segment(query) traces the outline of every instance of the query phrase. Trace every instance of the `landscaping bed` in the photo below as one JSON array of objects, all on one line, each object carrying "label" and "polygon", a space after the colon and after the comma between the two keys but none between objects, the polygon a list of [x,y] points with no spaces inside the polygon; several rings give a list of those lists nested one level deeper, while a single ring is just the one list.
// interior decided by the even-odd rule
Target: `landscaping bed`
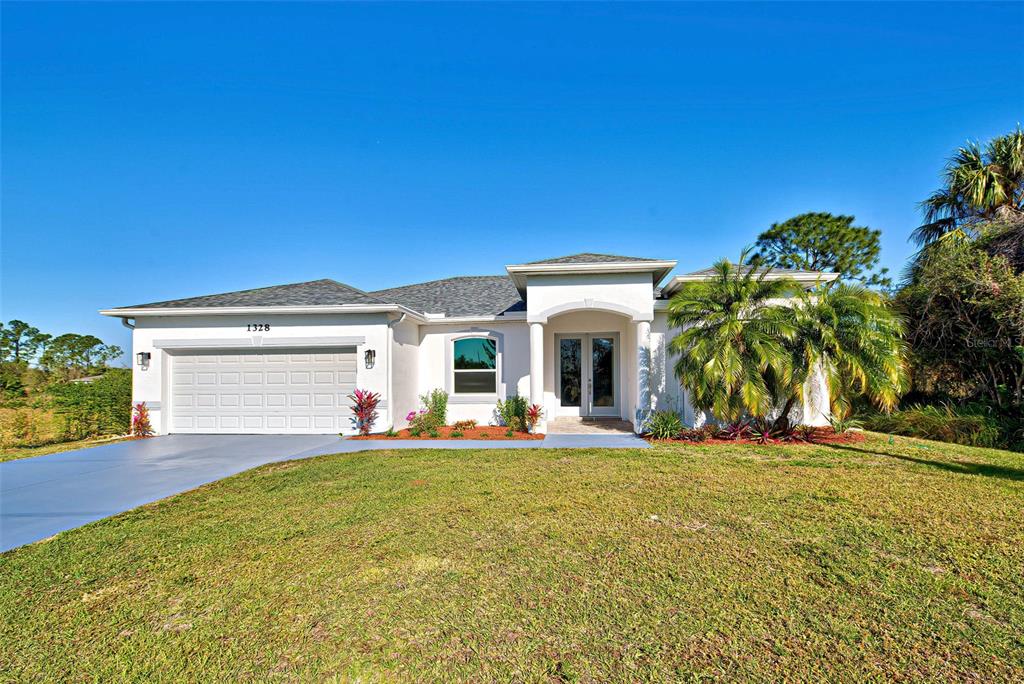
[{"label": "landscaping bed", "polygon": [[735,439],[728,439],[715,436],[710,436],[695,430],[686,431],[683,435],[668,439],[658,439],[649,434],[640,435],[646,440],[652,443],[673,443],[716,446],[728,445],[773,444],[845,444],[861,442],[865,439],[863,432],[848,431],[841,433],[837,433],[830,427],[819,427],[812,432],[799,438],[793,435],[780,438],[774,438],[759,440],[752,437],[743,437]]},{"label": "landscaping bed", "polygon": [[[446,440],[451,439],[474,440],[543,440],[544,434],[516,431],[510,431],[502,426],[477,426],[459,430],[451,426],[443,426],[436,429],[436,436],[431,435],[427,430],[414,434],[408,428],[398,431],[390,435],[385,433],[372,434],[364,436],[360,435],[351,437],[348,439],[363,440]],[[457,436],[452,434],[457,432]]]}]

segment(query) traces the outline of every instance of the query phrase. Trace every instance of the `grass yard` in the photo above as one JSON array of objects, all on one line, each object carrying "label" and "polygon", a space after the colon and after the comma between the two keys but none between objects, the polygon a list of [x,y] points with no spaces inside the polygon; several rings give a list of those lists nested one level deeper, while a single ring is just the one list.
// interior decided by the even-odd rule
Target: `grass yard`
[{"label": "grass yard", "polygon": [[586,450],[400,451],[331,456],[267,466],[0,556],[0,670],[11,680],[210,681],[324,679],[372,681],[416,680],[623,681],[716,678],[813,681],[1024,680],[1024,455],[874,435],[855,445],[781,447],[663,445],[649,451]]}]

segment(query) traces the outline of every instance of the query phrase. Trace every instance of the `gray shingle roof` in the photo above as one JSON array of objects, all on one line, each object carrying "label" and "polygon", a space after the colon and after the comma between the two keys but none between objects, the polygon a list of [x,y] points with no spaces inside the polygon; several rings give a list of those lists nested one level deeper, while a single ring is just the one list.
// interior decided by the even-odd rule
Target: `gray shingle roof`
[{"label": "gray shingle roof", "polygon": [[330,279],[323,279],[313,281],[245,290],[151,303],[119,308],[128,309],[145,308],[240,307],[276,306],[322,306],[356,304],[378,304],[385,303],[358,289]]},{"label": "gray shingle roof", "polygon": [[371,292],[371,296],[386,301],[396,303],[422,313],[443,313],[448,316],[488,316],[510,311],[523,311],[526,307],[515,286],[508,276],[469,276],[449,278]]},{"label": "gray shingle roof", "polygon": [[560,264],[585,264],[608,263],[637,262],[656,262],[662,260],[645,258],[626,256],[592,253],[580,253],[578,254],[570,255],[542,260],[537,261],[527,262],[527,265]]}]

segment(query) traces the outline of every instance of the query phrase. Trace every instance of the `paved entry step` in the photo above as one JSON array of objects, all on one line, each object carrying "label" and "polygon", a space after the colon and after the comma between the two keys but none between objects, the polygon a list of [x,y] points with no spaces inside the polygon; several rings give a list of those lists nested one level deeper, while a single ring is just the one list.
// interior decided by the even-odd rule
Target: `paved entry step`
[{"label": "paved entry step", "polygon": [[622,434],[632,435],[634,431],[632,423],[616,417],[566,417],[562,416],[549,421],[547,425],[547,434],[590,434],[599,435]]}]

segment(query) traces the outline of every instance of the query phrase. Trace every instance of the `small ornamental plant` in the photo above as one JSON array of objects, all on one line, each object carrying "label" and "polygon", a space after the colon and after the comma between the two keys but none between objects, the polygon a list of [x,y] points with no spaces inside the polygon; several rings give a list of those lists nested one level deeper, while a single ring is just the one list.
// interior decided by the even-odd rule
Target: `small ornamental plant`
[{"label": "small ornamental plant", "polygon": [[543,409],[541,405],[537,404],[532,404],[527,409],[525,419],[529,432],[533,433],[540,422],[543,416]]},{"label": "small ornamental plant", "polygon": [[377,407],[380,400],[380,395],[371,391],[356,389],[349,397],[353,402],[353,411],[354,415],[353,420],[360,435],[366,436],[370,434],[372,428],[378,417]]},{"label": "small ornamental plant", "polygon": [[145,402],[139,402],[134,405],[132,414],[131,433],[134,437],[143,438],[153,437],[154,431],[151,425],[149,410]]},{"label": "small ornamental plant", "polygon": [[437,429],[436,420],[429,410],[424,408],[417,411],[411,411],[407,414],[406,419],[409,424],[410,432],[417,433],[423,432],[432,429]]}]

